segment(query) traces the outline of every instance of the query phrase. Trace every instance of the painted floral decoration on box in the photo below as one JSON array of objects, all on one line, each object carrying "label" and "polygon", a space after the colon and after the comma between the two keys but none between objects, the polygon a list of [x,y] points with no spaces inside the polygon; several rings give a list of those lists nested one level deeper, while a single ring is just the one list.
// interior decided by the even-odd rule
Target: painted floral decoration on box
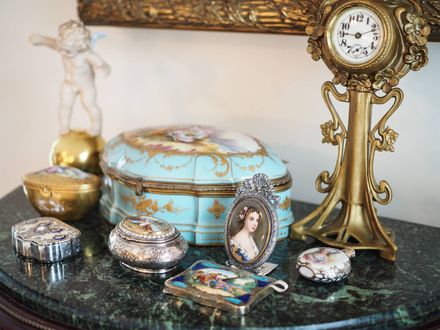
[{"label": "painted floral decoration on box", "polygon": [[145,128],[120,134],[108,142],[104,149],[101,165],[104,175],[104,188],[100,203],[102,213],[110,223],[116,224],[126,216],[154,216],[169,222],[177,228],[189,243],[199,245],[222,245],[225,217],[234,198],[236,190],[244,180],[259,172],[267,173],[274,187],[275,191],[282,201],[277,213],[280,221],[278,238],[287,238],[289,226],[293,221],[290,204],[291,177],[285,165],[268,146],[256,139],[245,134],[206,126],[183,125],[166,127]]}]

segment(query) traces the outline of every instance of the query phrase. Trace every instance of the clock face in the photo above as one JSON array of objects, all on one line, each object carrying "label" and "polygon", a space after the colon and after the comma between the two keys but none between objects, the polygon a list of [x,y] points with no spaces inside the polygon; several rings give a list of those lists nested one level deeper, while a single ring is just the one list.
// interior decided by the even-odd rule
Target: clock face
[{"label": "clock face", "polygon": [[374,11],[368,8],[358,6],[349,8],[341,12],[336,19],[329,30],[332,49],[339,57],[341,61],[351,64],[362,64],[368,62],[377,55],[382,46],[384,33],[382,22]]}]

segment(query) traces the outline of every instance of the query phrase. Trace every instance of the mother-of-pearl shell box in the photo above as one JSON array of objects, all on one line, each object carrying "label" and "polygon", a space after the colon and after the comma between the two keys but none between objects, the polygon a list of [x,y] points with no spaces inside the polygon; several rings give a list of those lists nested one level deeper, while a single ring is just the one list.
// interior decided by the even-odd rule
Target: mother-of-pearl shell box
[{"label": "mother-of-pearl shell box", "polygon": [[104,175],[104,185],[100,205],[101,212],[110,223],[117,224],[126,216],[153,216],[167,221],[176,227],[190,244],[199,245],[222,245],[225,218],[235,196],[235,192],[245,179],[250,178],[257,173],[262,172],[268,175],[281,202],[278,210],[279,226],[278,239],[288,237],[289,226],[293,221],[290,202],[291,177],[285,165],[266,144],[245,134],[211,127],[183,125],[179,126],[148,128],[122,133],[108,142],[104,148],[101,165]]}]

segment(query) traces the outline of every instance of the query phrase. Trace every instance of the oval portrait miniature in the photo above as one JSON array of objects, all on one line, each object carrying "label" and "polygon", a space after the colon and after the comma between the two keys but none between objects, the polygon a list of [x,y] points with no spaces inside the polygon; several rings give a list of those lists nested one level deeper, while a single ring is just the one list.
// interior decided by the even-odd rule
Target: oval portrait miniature
[{"label": "oval portrait miniature", "polygon": [[257,258],[267,245],[269,236],[268,234],[268,230],[270,226],[267,221],[267,216],[261,208],[247,205],[244,201],[244,205],[235,217],[235,221],[232,221],[230,231],[231,235],[229,242],[233,257],[241,262],[251,262]]},{"label": "oval portrait miniature", "polygon": [[278,228],[278,222],[276,210],[279,198],[273,194],[273,188],[267,175],[261,173],[245,181],[243,186],[238,189],[236,197],[232,205],[225,224],[225,244],[230,264],[242,269],[255,271],[265,263],[273,251],[276,243]]}]

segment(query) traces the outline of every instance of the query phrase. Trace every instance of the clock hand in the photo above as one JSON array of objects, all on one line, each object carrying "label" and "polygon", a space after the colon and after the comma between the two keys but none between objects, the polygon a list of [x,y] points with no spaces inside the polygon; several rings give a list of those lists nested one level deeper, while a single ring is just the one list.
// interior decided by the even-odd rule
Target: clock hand
[{"label": "clock hand", "polygon": [[373,29],[371,30],[360,34],[362,34],[363,35],[371,32],[375,32],[376,30],[377,29]]},{"label": "clock hand", "polygon": [[357,39],[360,39],[363,35],[371,32],[375,32],[377,30],[373,29],[371,30],[366,32],[360,33],[362,32],[358,32],[354,34],[348,33],[344,33],[344,36],[349,35],[349,36],[353,36]]}]

